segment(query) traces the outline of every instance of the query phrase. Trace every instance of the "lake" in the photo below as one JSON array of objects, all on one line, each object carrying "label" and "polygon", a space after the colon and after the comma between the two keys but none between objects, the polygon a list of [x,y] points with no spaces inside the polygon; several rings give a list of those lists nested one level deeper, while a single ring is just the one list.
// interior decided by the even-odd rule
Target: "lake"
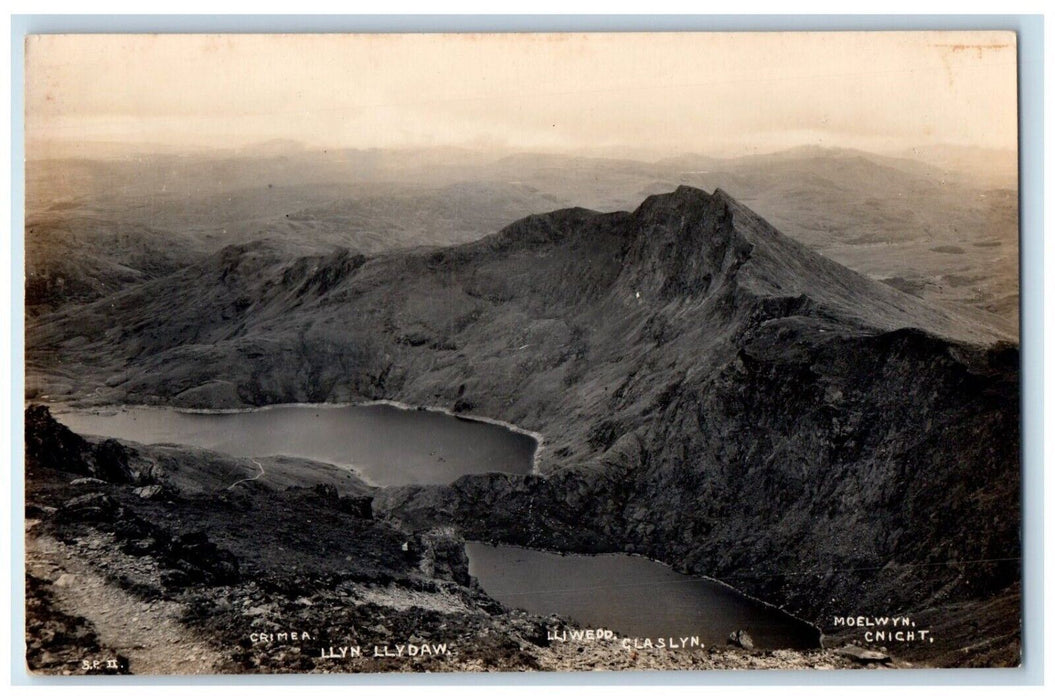
[{"label": "lake", "polygon": [[655,561],[623,554],[587,555],[566,555],[514,547],[471,542],[466,544],[471,572],[489,595],[509,607],[520,608],[539,615],[560,614],[587,628],[608,628],[623,636],[647,638],[697,636],[708,646],[725,644],[729,633],[742,628],[750,634],[758,648],[819,648],[819,632],[814,627],[771,606],[752,599],[719,582],[685,575]]},{"label": "lake", "polygon": [[496,472],[526,474],[532,470],[537,441],[531,436],[496,424],[463,418],[436,411],[405,409],[387,403],[355,406],[297,405],[228,413],[195,413],[160,407],[137,407],[103,411],[55,410],[56,419],[78,434],[111,437],[148,444],[165,443],[190,445],[242,457],[283,455],[310,459],[353,468],[374,485],[446,484],[465,474]]}]

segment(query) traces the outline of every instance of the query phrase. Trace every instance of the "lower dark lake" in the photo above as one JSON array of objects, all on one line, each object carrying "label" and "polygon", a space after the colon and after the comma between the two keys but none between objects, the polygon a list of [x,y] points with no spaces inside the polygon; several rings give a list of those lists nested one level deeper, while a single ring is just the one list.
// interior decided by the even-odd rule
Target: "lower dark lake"
[{"label": "lower dark lake", "polygon": [[497,424],[459,417],[437,411],[406,409],[385,403],[353,406],[312,405],[280,406],[241,412],[219,413],[188,412],[170,408],[136,407],[95,411],[55,410],[57,419],[78,434],[111,437],[148,444],[164,443],[195,446],[242,457],[281,455],[310,459],[350,467],[375,485],[446,484],[465,474],[496,472],[530,474],[537,445],[535,437]]},{"label": "lower dark lake", "polygon": [[471,542],[466,544],[471,572],[488,594],[505,605],[541,615],[560,614],[587,628],[605,628],[627,637],[661,638],[698,636],[706,646],[725,644],[730,633],[742,629],[749,633],[757,647],[807,649],[821,646],[818,629],[776,608],[750,598],[717,581],[685,575],[653,560],[624,554],[574,555]]}]

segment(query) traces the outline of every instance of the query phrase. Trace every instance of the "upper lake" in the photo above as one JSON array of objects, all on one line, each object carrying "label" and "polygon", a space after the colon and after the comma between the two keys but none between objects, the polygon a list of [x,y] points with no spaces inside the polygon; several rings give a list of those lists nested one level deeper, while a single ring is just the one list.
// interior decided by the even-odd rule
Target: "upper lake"
[{"label": "upper lake", "polygon": [[93,411],[55,410],[57,419],[78,434],[111,437],[148,444],[166,443],[195,446],[242,457],[281,455],[304,458],[352,468],[374,485],[447,484],[463,475],[490,472],[531,473],[537,442],[532,436],[496,424],[453,416],[439,411],[404,409],[387,403],[355,406],[297,405],[228,413],[193,413],[171,408],[138,407]]}]

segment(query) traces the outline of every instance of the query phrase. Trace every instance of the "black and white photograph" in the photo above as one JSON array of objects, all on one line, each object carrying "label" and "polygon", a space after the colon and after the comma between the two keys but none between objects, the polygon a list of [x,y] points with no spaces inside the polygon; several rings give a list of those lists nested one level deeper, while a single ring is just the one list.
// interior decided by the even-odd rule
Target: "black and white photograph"
[{"label": "black and white photograph", "polygon": [[24,400],[24,523],[25,663],[30,676],[783,670],[869,674],[931,668],[1018,668],[1023,658],[1018,45],[1015,31],[886,31],[189,34],[39,33],[25,37]]}]

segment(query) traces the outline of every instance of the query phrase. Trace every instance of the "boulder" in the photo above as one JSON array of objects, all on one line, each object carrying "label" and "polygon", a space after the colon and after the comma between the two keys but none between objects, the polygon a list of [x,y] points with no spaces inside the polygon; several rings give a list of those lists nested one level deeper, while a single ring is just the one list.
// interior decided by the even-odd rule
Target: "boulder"
[{"label": "boulder", "polygon": [[728,644],[749,650],[754,648],[755,645],[752,638],[746,631],[741,629],[730,633],[728,640]]},{"label": "boulder", "polygon": [[866,649],[855,645],[848,645],[841,648],[834,650],[835,653],[863,664],[872,663],[885,663],[890,661],[891,657],[884,652]]},{"label": "boulder", "polygon": [[119,507],[115,501],[105,494],[96,492],[73,498],[66,502],[61,509],[61,514],[65,517],[72,520],[110,520],[117,514]]},{"label": "boulder", "polygon": [[157,484],[152,485],[144,486],[133,489],[133,493],[134,493],[141,498],[148,500],[154,500],[164,496],[164,490],[162,486]]},{"label": "boulder", "polygon": [[70,484],[74,486],[101,486],[106,485],[107,481],[93,477],[80,477],[72,480]]}]

